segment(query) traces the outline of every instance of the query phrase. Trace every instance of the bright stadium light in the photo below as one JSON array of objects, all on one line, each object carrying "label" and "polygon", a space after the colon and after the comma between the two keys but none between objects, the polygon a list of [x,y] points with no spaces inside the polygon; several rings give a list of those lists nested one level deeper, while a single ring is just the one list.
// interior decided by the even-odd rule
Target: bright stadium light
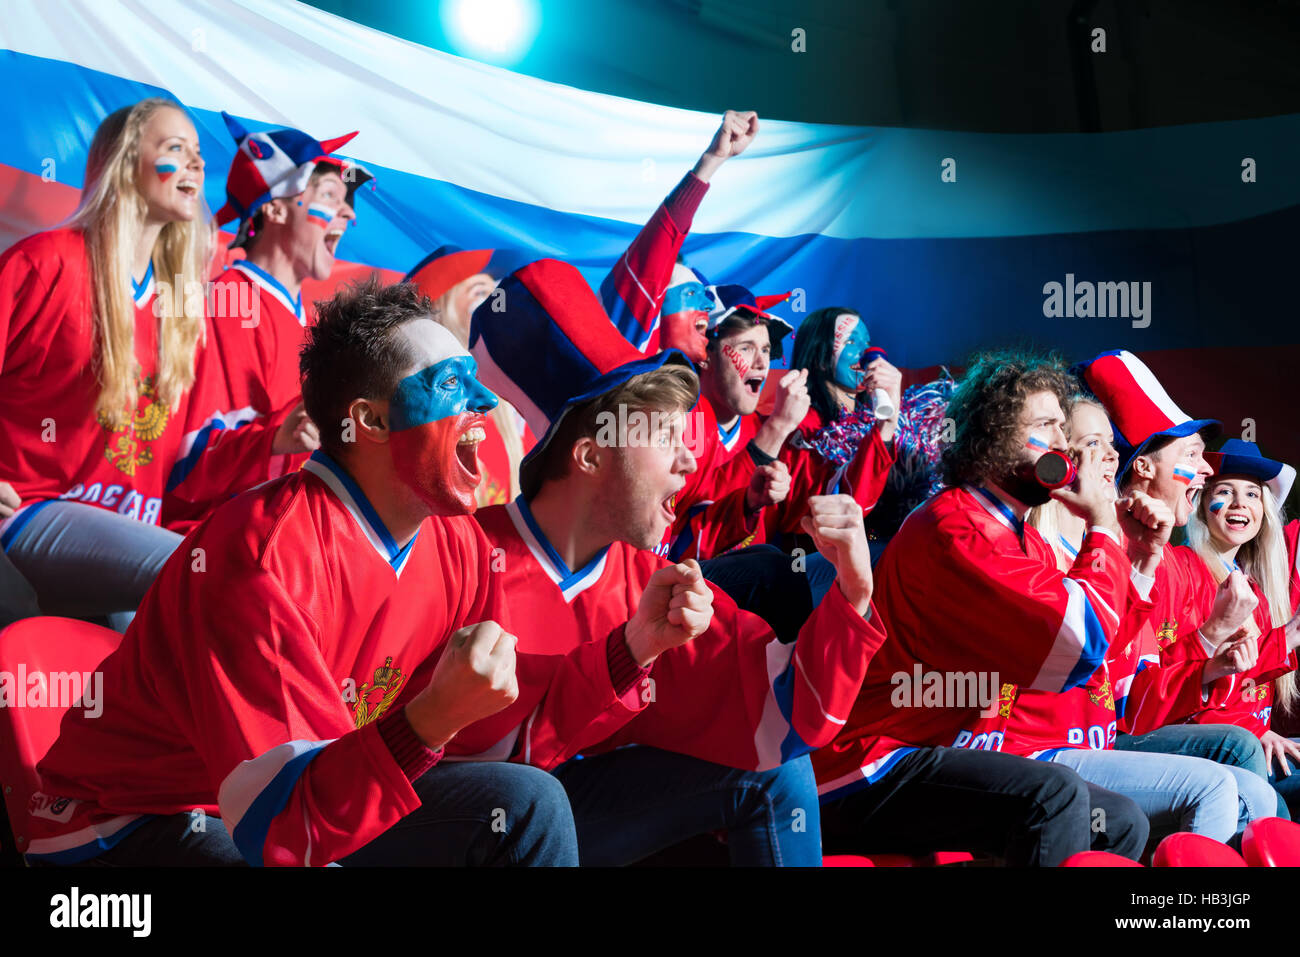
[{"label": "bright stadium light", "polygon": [[540,9],[537,0],[445,0],[441,7],[442,24],[448,38],[459,53],[468,57],[507,66],[518,62],[528,50],[539,29]]}]

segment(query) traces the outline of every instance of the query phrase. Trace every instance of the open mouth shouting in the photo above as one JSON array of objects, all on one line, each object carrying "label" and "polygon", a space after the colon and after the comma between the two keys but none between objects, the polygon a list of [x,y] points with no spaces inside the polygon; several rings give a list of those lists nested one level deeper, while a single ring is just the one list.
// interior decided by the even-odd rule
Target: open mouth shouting
[{"label": "open mouth shouting", "polygon": [[1228,528],[1237,531],[1243,531],[1249,529],[1252,524],[1252,519],[1247,513],[1230,513],[1225,517],[1224,522]]},{"label": "open mouth shouting", "polygon": [[479,479],[479,464],[477,454],[477,449],[480,443],[486,439],[486,431],[484,425],[484,418],[475,416],[462,432],[456,444],[455,452],[459,465],[476,486]]},{"label": "open mouth shouting", "polygon": [[332,257],[336,254],[336,250],[344,231],[343,227],[328,228],[324,234],[323,240],[327,251]]},{"label": "open mouth shouting", "polygon": [[180,179],[176,185],[177,190],[181,192],[191,199],[197,198],[200,190],[200,183],[192,177],[187,176]]},{"label": "open mouth shouting", "polygon": [[761,392],[765,379],[763,376],[751,376],[743,381],[743,385],[749,395],[753,397],[758,397]]}]

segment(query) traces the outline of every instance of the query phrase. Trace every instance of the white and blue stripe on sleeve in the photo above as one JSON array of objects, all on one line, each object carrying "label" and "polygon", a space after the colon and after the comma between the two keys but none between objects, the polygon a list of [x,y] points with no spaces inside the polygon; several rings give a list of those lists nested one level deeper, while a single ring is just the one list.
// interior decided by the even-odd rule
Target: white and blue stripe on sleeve
[{"label": "white and blue stripe on sleeve", "polygon": [[[242,762],[229,773],[219,788],[218,799],[223,821],[239,851],[252,866],[262,866],[264,844],[272,821],[287,805],[291,792],[308,766],[331,741],[312,741],[296,740],[275,747],[256,758]],[[310,839],[307,856],[303,863],[310,866]]]},{"label": "white and blue stripe on sleeve", "polygon": [[[1031,690],[1059,693],[1084,684],[1102,663],[1109,646],[1109,640],[1089,592],[1079,582],[1067,577],[1062,580],[1067,594],[1067,606],[1052,648],[1036,677],[1027,687]],[[1097,602],[1103,614],[1114,617],[1114,612],[1103,603]],[[1119,625],[1116,619],[1112,626]]]}]

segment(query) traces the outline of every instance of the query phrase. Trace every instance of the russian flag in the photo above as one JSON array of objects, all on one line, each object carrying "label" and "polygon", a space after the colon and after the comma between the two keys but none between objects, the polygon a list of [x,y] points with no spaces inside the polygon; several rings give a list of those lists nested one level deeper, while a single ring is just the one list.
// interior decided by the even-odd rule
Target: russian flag
[{"label": "russian flag", "polygon": [[[861,309],[873,336],[904,369],[958,366],[976,349],[1028,340],[1076,360],[1119,348],[1135,352],[1163,381],[1179,383],[1178,401],[1229,423],[1251,418],[1274,456],[1300,460],[1300,438],[1288,423],[1287,371],[1300,365],[1300,335],[1293,320],[1293,237],[1300,232],[1300,178],[1276,173],[1244,185],[1238,165],[1248,155],[1261,171],[1290,169],[1300,132],[1300,114],[1094,134],[1010,134],[824,125],[765,119],[755,144],[716,175],[681,254],[717,282],[795,291],[806,309],[838,304]],[[249,129],[361,130],[346,149],[375,173],[379,188],[360,197],[365,225],[349,232],[350,263],[339,263],[335,280],[376,268],[396,280],[437,247],[526,249],[573,263],[595,288],[711,138],[725,103],[708,115],[561,86],[422,47],[297,2],[237,0],[235,16],[199,0],[140,0],[126,7],[79,0],[7,4],[1,29],[0,80],[31,95],[0,98],[0,190],[8,198],[0,225],[0,246],[62,220],[76,205],[91,135],[107,112],[150,95],[171,94],[191,109],[207,164],[205,192],[210,209],[221,208],[233,147],[219,113],[226,109]],[[1045,287],[1068,276],[1091,283],[1151,282],[1145,326],[1121,317],[1053,318],[1045,314]],[[957,181],[943,182],[941,160],[956,158]]]}]

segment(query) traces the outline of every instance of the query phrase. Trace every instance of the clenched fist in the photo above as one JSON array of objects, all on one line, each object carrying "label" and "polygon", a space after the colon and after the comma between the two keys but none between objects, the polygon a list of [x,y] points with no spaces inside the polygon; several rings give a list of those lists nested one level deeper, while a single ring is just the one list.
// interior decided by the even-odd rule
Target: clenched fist
[{"label": "clenched fist", "polygon": [[625,633],[628,648],[632,656],[642,668],[648,667],[661,652],[686,643],[708,629],[713,615],[713,594],[696,560],[688,560],[678,564],[663,567],[652,575],[640,599],[636,613],[626,626]]},{"label": "clenched fist", "polygon": [[313,452],[321,447],[318,428],[305,411],[305,404],[300,402],[288,415],[280,426],[273,441],[271,451],[273,455]]},{"label": "clenched fist", "polygon": [[1130,561],[1136,566],[1141,562],[1159,557],[1169,539],[1176,520],[1172,509],[1163,501],[1135,490],[1115,503],[1121,528],[1128,544]]},{"label": "clenched fist", "polygon": [[10,483],[0,481],[0,519],[6,519],[12,516],[21,504],[21,499]]},{"label": "clenched fist", "polygon": [[696,176],[704,182],[708,182],[713,172],[727,159],[741,154],[749,145],[757,134],[759,129],[759,121],[755,111],[740,112],[728,110],[724,115],[721,123],[708,148],[697,163],[693,171]]},{"label": "clenched fist", "polygon": [[778,460],[763,466],[757,467],[751,477],[749,487],[746,494],[746,507],[749,512],[755,512],[764,507],[777,504],[787,497],[791,484],[790,472],[784,462]]},{"label": "clenched fist", "polygon": [[1214,655],[1205,665],[1202,677],[1204,683],[1209,683],[1228,675],[1244,673],[1254,668],[1258,660],[1258,644],[1254,636],[1244,633],[1218,646]]},{"label": "clenched fist", "polygon": [[406,714],[413,728],[428,747],[435,749],[442,747],[460,730],[501,710],[518,698],[515,649],[517,638],[492,621],[486,621],[457,630],[448,640],[426,688],[406,706]]},{"label": "clenched fist", "polygon": [[1244,574],[1238,569],[1234,569],[1218,587],[1210,617],[1201,627],[1201,632],[1205,639],[1217,648],[1226,639],[1235,635],[1251,618],[1257,604],[1257,599]]},{"label": "clenched fist", "polygon": [[812,537],[817,550],[836,568],[836,581],[842,593],[862,616],[866,617],[874,587],[869,548],[864,527],[862,507],[849,495],[810,496],[809,501],[809,514],[801,519],[801,528]]}]

